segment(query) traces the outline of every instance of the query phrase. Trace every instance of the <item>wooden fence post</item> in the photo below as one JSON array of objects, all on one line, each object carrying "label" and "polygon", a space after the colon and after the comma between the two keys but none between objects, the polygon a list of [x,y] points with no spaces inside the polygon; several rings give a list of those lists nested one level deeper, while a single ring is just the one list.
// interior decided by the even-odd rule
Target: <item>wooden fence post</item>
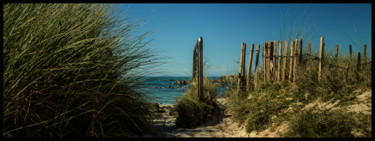
[{"label": "wooden fence post", "polygon": [[267,59],[266,68],[267,69],[266,76],[267,78],[266,79],[267,83],[270,82],[270,59],[272,51],[272,49],[270,47],[270,42],[266,42],[266,46],[267,54],[266,59],[267,57],[266,61]]},{"label": "wooden fence post", "polygon": [[289,83],[293,82],[292,81],[292,76],[293,66],[293,62],[294,48],[294,41],[292,41],[291,44],[291,49],[290,58],[289,73]]},{"label": "wooden fence post", "polygon": [[324,52],[324,39],[322,36],[320,39],[320,48],[319,59],[318,78],[318,82],[320,82],[322,73],[323,66]]},{"label": "wooden fence post", "polygon": [[287,40],[285,40],[284,47],[284,54],[283,59],[284,57],[283,61],[282,76],[282,81],[285,81],[286,69],[287,57],[288,59],[287,54],[287,42],[288,44]]},{"label": "wooden fence post", "polygon": [[194,48],[193,53],[193,64],[192,79],[194,80],[196,76],[197,70],[197,61],[199,60],[196,59],[197,53],[196,55],[196,51]]},{"label": "wooden fence post", "polygon": [[360,67],[361,61],[360,52],[358,52],[358,58],[357,67],[356,76],[358,81],[359,81],[359,77]]},{"label": "wooden fence post", "polygon": [[335,49],[335,57],[337,61],[338,58],[338,44],[336,44]]},{"label": "wooden fence post", "polygon": [[298,60],[297,62],[298,58],[298,54],[297,50],[298,46],[298,40],[297,38],[294,46],[294,59],[293,74],[293,83],[295,83],[297,75],[297,70],[298,62],[297,64]]},{"label": "wooden fence post", "polygon": [[277,76],[277,81],[279,81],[280,83],[281,79],[280,77],[281,73],[281,67],[282,69],[281,64],[281,62],[282,58],[281,60],[282,56],[282,42],[280,39],[278,42],[279,48],[278,59],[279,57],[278,62],[277,69],[278,67]]},{"label": "wooden fence post", "polygon": [[307,45],[307,56],[310,57],[311,49],[311,45],[310,41]]},{"label": "wooden fence post", "polygon": [[302,56],[303,58],[302,53],[302,39],[299,39],[299,65],[302,65]]},{"label": "wooden fence post", "polygon": [[352,45],[349,45],[349,49],[350,57],[350,62],[352,59]]},{"label": "wooden fence post", "polygon": [[198,45],[199,52],[197,53],[199,54],[198,59],[199,64],[198,65],[198,90],[199,100],[203,101],[203,72],[204,74],[203,70],[203,66],[204,68],[203,63],[203,41],[202,37],[199,37],[198,40],[199,44]]},{"label": "wooden fence post", "polygon": [[263,82],[266,83],[266,47],[264,42],[262,45],[263,50],[262,53],[263,54],[262,56],[262,60],[263,64],[262,62],[263,77]]},{"label": "wooden fence post", "polygon": [[248,66],[247,77],[246,81],[247,91],[249,91],[250,87],[250,78],[252,65],[252,61],[254,48],[254,44],[251,44],[251,47],[250,54]]},{"label": "wooden fence post", "polygon": [[362,62],[367,63],[367,44],[365,44],[364,47],[364,52],[363,57],[364,55],[364,61]]},{"label": "wooden fence post", "polygon": [[238,77],[238,87],[237,85],[238,89],[237,87],[238,91],[238,95],[239,93],[239,91],[242,90],[243,86],[242,87],[243,83],[243,80],[245,72],[245,61],[246,45],[247,44],[243,43],[241,45],[241,52],[240,65]]},{"label": "wooden fence post", "polygon": [[258,72],[257,74],[258,70],[258,66],[259,56],[260,45],[258,43],[256,50],[256,56],[255,65],[254,80],[254,89],[257,90],[257,87],[258,83],[257,85],[258,76]]},{"label": "wooden fence post", "polygon": [[276,61],[277,59],[276,54],[276,50],[277,46],[276,45],[276,41],[274,41],[272,42],[273,48],[272,46],[273,50],[273,65],[272,74],[273,78],[272,81],[276,81],[276,77],[277,79],[276,74],[276,69],[277,71],[276,67],[277,69]]}]

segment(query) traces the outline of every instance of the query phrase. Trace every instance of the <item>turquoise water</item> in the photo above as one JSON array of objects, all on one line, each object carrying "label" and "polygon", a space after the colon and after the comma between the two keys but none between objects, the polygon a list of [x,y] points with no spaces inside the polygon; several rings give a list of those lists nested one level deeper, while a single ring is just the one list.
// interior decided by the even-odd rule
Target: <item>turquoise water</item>
[{"label": "turquoise water", "polygon": [[[187,85],[179,85],[181,86],[171,84],[175,82],[178,80],[191,80],[191,78],[189,77],[147,77],[147,81],[144,83],[148,84],[142,89],[146,91],[146,95],[150,97],[153,101],[164,104],[174,104],[178,98],[182,96],[187,89]],[[224,91],[225,87],[221,87],[220,86],[219,91]],[[218,79],[218,77],[208,77],[211,79]],[[174,88],[167,88],[168,86],[172,86]]]}]

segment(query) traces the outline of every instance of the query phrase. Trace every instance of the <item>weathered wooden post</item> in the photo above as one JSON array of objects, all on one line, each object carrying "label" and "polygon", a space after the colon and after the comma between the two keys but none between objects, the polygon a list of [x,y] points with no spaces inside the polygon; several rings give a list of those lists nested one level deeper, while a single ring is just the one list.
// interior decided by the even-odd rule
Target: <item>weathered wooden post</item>
[{"label": "weathered wooden post", "polygon": [[266,83],[267,82],[266,77],[266,63],[267,65],[266,60],[266,51],[267,53],[266,47],[266,43],[263,43],[262,45],[263,49],[262,61],[263,63],[262,64],[263,68],[262,66],[263,74],[263,82]]},{"label": "weathered wooden post", "polygon": [[251,44],[250,55],[249,55],[250,57],[249,58],[248,69],[246,81],[246,86],[248,92],[250,89],[250,78],[251,74],[252,62],[254,47],[254,44]]},{"label": "weathered wooden post", "polygon": [[299,39],[299,65],[302,66],[302,39]]},{"label": "weathered wooden post", "polygon": [[266,78],[267,76],[266,81],[268,84],[270,81],[270,59],[271,55],[272,51],[271,53],[270,43],[268,42],[266,42],[266,48],[267,52],[266,50],[267,54],[266,59],[267,60],[266,63]]},{"label": "weathered wooden post", "polygon": [[256,50],[256,56],[255,65],[254,80],[254,89],[257,90],[257,84],[258,86],[257,79],[258,81],[258,76],[257,71],[258,73],[258,68],[259,54],[260,46],[258,43]]},{"label": "weathered wooden post", "polygon": [[241,45],[241,52],[240,65],[238,77],[238,95],[240,90],[241,91],[243,87],[243,84],[245,83],[243,83],[245,71],[245,61],[246,49],[246,45],[247,44],[243,43]]},{"label": "weathered wooden post", "polygon": [[292,41],[291,44],[291,49],[290,58],[289,73],[289,83],[293,82],[292,81],[292,76],[293,66],[293,62],[294,48],[294,41]]},{"label": "weathered wooden post", "polygon": [[285,40],[284,46],[285,44],[284,49],[284,57],[283,62],[282,77],[282,81],[285,81],[286,69],[287,57],[288,59],[287,54],[287,40]]},{"label": "weathered wooden post", "polygon": [[198,86],[198,96],[200,101],[204,100],[203,99],[203,41],[202,37],[199,37],[194,48],[193,53],[193,65],[192,80],[194,81],[197,76]]},{"label": "weathered wooden post", "polygon": [[311,48],[311,44],[310,41],[307,45],[307,54],[308,60],[310,58]]},{"label": "weathered wooden post", "polygon": [[335,49],[335,58],[337,61],[338,57],[338,44],[336,44]]},{"label": "weathered wooden post", "polygon": [[281,60],[282,56],[282,41],[280,40],[278,42],[279,48],[278,57],[279,58],[278,61],[279,59],[278,63],[277,68],[278,66],[277,77],[277,81],[279,81],[280,83],[281,77],[280,79],[281,71],[281,67],[282,69],[281,64],[281,62],[282,58]]},{"label": "weathered wooden post", "polygon": [[321,37],[320,42],[320,46],[319,61],[318,76],[318,82],[320,82],[322,73],[323,66],[324,52],[324,39],[325,38]]},{"label": "weathered wooden post", "polygon": [[198,51],[199,55],[198,60],[199,61],[198,72],[198,90],[199,98],[202,102],[203,100],[203,41],[202,37],[199,37],[198,40],[199,44],[198,45],[199,53]]},{"label": "weathered wooden post", "polygon": [[367,63],[367,44],[365,44],[364,47],[364,55],[363,53],[364,58],[364,62]]},{"label": "weathered wooden post", "polygon": [[359,80],[360,76],[359,78],[360,67],[361,61],[360,52],[358,52],[358,57],[357,68],[356,75],[358,82]]},{"label": "weathered wooden post", "polygon": [[272,81],[276,81],[276,77],[277,79],[276,74],[276,69],[277,71],[276,66],[277,68],[276,63],[277,57],[276,56],[276,52],[277,48],[276,50],[277,45],[276,47],[276,41],[273,41],[272,43],[273,47],[272,45],[273,51],[273,62],[272,77],[273,75]]},{"label": "weathered wooden post", "polygon": [[349,50],[350,58],[350,62],[352,59],[352,45],[349,45]]},{"label": "weathered wooden post", "polygon": [[298,54],[297,50],[298,46],[298,40],[297,38],[294,46],[294,60],[293,75],[293,83],[295,83],[297,75],[297,66],[300,64],[297,63],[298,61],[297,62],[298,58]]},{"label": "weathered wooden post", "polygon": [[193,51],[193,68],[192,75],[192,79],[193,81],[196,77],[197,71],[197,65],[198,59],[197,48],[196,50],[197,44]]}]

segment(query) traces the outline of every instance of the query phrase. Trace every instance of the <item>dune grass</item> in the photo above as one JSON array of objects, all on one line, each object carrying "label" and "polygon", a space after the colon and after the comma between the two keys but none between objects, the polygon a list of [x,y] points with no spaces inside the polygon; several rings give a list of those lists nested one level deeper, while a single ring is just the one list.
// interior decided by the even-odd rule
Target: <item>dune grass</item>
[{"label": "dune grass", "polygon": [[[356,63],[356,54],[351,61],[348,55],[339,54],[339,58],[330,56],[330,51],[326,51],[325,56],[324,65],[322,78],[320,83],[318,83],[317,76],[318,62],[313,59],[304,59],[303,64],[297,72],[298,80],[293,84],[289,84],[287,79],[286,82],[277,82],[270,84],[263,83],[263,70],[261,70],[258,77],[260,86],[258,90],[248,91],[242,91],[237,95],[237,82],[226,83],[234,85],[227,85],[227,89],[225,96],[228,100],[228,108],[233,111],[233,115],[241,124],[245,124],[248,133],[255,131],[261,132],[269,128],[272,130],[283,123],[287,123],[287,130],[278,135],[284,137],[371,137],[371,96],[364,101],[359,101],[358,96],[365,92],[371,91],[371,68],[370,64],[361,66],[358,73]],[[359,104],[370,109],[364,109],[360,112],[352,112],[351,109]],[[354,67],[346,68],[348,65]],[[317,52],[312,54],[317,56]]]},{"label": "dune grass", "polygon": [[176,121],[176,125],[180,127],[187,128],[193,128],[203,124],[211,120],[215,113],[216,104],[216,100],[218,92],[218,84],[211,82],[206,76],[203,81],[204,84],[203,87],[203,101],[200,101],[198,95],[198,91],[197,76],[190,85],[184,95],[177,99],[174,109],[178,114]]},{"label": "dune grass", "polygon": [[139,136],[152,131],[150,124],[150,112],[146,102],[150,100],[137,90],[143,85],[141,81],[136,81],[149,72],[157,63],[157,57],[146,47],[149,42],[145,39],[152,31],[137,36],[133,35],[139,24],[135,21],[131,21],[123,17],[111,15],[116,10],[116,6],[105,4],[4,4],[3,11],[3,70],[3,136],[8,137],[65,137],[69,136],[92,137],[135,136]]}]

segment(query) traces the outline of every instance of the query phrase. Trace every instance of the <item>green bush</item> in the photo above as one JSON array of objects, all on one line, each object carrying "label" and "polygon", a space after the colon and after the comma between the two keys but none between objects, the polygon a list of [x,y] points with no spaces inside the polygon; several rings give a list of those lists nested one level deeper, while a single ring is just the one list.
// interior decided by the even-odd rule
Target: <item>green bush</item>
[{"label": "green bush", "polygon": [[176,120],[176,125],[180,127],[187,128],[193,128],[203,124],[212,119],[215,113],[216,102],[216,99],[218,91],[218,84],[215,84],[211,82],[208,78],[204,78],[203,92],[203,96],[202,101],[199,100],[198,93],[198,89],[196,81],[193,82],[188,88],[184,95],[177,99],[175,106],[175,111],[177,111],[178,115],[177,119]]},{"label": "green bush", "polygon": [[[324,111],[314,115],[308,111],[300,111],[303,107],[318,100],[321,102],[339,101],[337,107],[357,104],[356,99],[355,91],[359,89],[369,89],[371,84],[371,77],[365,77],[371,75],[370,66],[365,64],[358,73],[356,67],[347,69],[335,66],[355,66],[356,62],[354,59],[350,61],[349,56],[345,56],[340,54],[338,59],[329,56],[330,52],[326,52],[322,78],[319,84],[317,77],[318,76],[317,69],[318,63],[316,60],[304,59],[303,64],[297,72],[297,81],[293,84],[289,84],[287,79],[286,82],[264,83],[262,70],[258,73],[259,85],[258,90],[248,91],[240,91],[240,94],[237,93],[237,84],[236,79],[229,83],[235,85],[228,85],[225,93],[225,97],[228,101],[228,108],[233,112],[233,116],[237,119],[240,124],[246,123],[246,129],[248,133],[255,131],[259,132],[265,129],[286,121],[293,124],[288,133],[283,136],[288,137],[353,137],[353,130],[359,130],[362,137],[369,137],[371,130],[367,124],[371,123],[369,115],[363,115],[356,113],[350,113],[343,109],[336,111],[332,112]],[[290,122],[290,117],[298,117],[298,119],[294,119]],[[356,123],[346,123],[356,119]],[[346,124],[337,126],[333,124]],[[337,115],[338,111],[342,112]],[[315,56],[317,53],[313,53]],[[288,72],[286,77],[288,78]],[[370,103],[364,103],[367,105]],[[318,123],[318,121],[324,124]]]},{"label": "green bush", "polygon": [[147,106],[148,98],[138,91],[142,84],[141,80],[136,82],[153,67],[155,56],[151,54],[149,49],[145,47],[149,41],[145,41],[145,38],[151,31],[136,37],[133,33],[138,26],[136,22],[112,15],[116,7],[105,4],[101,5],[97,4],[4,4],[3,9],[3,64],[3,136],[28,137],[44,137],[91,136],[95,137],[122,136],[138,136],[151,131],[150,122],[150,113]]}]

